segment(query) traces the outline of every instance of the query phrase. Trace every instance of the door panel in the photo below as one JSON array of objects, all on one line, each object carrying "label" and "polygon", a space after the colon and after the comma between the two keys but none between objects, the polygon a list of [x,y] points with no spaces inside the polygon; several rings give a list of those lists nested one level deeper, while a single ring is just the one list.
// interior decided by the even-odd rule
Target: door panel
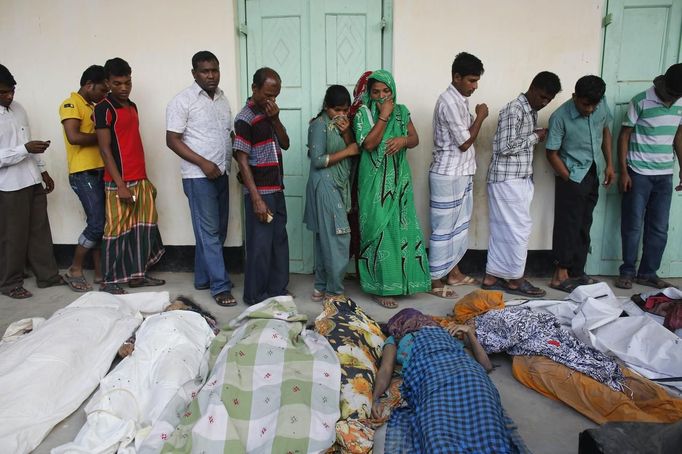
[{"label": "door panel", "polygon": [[331,84],[343,84],[351,90],[360,74],[367,68],[373,69],[380,68],[382,52],[382,0],[245,0],[246,22],[247,74],[250,79],[257,68],[268,66],[276,70],[282,78],[282,91],[277,101],[281,111],[281,119],[287,129],[291,142],[289,150],[284,151],[285,193],[288,215],[287,229],[289,237],[290,259],[290,273],[311,273],[313,268],[313,252],[312,235],[302,223],[309,164],[307,153],[307,132],[309,120],[319,112],[326,89]]},{"label": "door panel", "polygon": [[[602,74],[607,86],[606,97],[615,119],[612,125],[613,141],[613,163],[618,174],[617,156],[617,137],[630,100],[633,96],[651,86],[653,78],[662,73],[672,64],[680,61],[680,43],[682,27],[682,3],[678,0],[608,0],[608,11],[612,19],[606,30]],[[591,233],[593,250],[588,258],[587,272],[592,274],[617,275],[621,264],[620,208],[621,196],[618,192],[616,183],[608,189],[600,188],[599,201],[594,213],[594,222]],[[668,244],[659,273],[662,276],[682,276],[682,244],[679,225],[682,221],[682,193],[675,193],[672,201]],[[677,162],[674,177],[676,183],[679,170]]]}]

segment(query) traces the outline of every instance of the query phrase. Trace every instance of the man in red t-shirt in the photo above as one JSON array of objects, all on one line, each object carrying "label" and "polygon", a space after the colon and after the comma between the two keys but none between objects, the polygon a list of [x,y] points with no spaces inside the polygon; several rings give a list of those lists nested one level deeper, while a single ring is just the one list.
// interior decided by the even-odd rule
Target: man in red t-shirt
[{"label": "man in red t-shirt", "polygon": [[107,61],[104,67],[110,92],[95,108],[95,125],[99,148],[105,165],[106,224],[102,244],[102,261],[103,283],[100,290],[115,294],[126,293],[119,284],[128,283],[131,288],[162,285],[166,282],[147,275],[147,269],[159,261],[164,252],[163,246],[157,224],[158,217],[155,206],[156,189],[147,178],[145,164],[144,151],[139,130],[138,107],[128,98],[132,88],[131,68],[122,58],[114,58]]}]

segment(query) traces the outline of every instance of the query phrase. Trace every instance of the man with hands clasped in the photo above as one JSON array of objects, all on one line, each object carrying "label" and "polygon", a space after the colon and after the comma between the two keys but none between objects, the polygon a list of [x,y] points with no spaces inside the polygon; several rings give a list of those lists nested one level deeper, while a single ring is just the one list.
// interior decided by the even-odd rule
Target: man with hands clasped
[{"label": "man with hands clasped", "polygon": [[45,169],[42,155],[50,145],[50,141],[31,141],[27,114],[21,105],[13,101],[16,82],[9,70],[0,64],[0,293],[15,299],[31,298],[31,293],[23,287],[25,264],[29,265],[35,274],[39,288],[66,284],[59,273],[53,251],[53,246],[47,210],[47,194],[54,190],[54,182]]},{"label": "man with hands clasped", "polygon": [[289,261],[288,238],[286,228],[287,214],[284,193],[282,151],[289,148],[289,137],[279,117],[280,110],[275,101],[281,90],[281,78],[273,69],[265,67],[254,72],[252,87],[252,95],[235,119],[235,137],[233,145],[233,154],[240,168],[239,178],[244,188],[244,205],[246,236],[246,252],[245,281],[243,294],[245,303],[252,305],[274,296],[286,295],[289,278]]}]

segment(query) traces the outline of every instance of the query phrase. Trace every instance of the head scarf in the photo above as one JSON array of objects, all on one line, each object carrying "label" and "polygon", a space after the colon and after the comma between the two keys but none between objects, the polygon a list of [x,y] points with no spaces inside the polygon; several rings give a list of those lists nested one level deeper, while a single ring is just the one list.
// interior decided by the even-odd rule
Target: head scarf
[{"label": "head scarf", "polygon": [[363,96],[366,90],[368,79],[372,72],[373,71],[365,71],[361,76],[357,82],[353,91],[353,98],[354,98],[349,110],[348,116],[352,124],[353,119],[357,111],[363,103]]},{"label": "head scarf", "polygon": [[418,330],[426,326],[440,326],[429,316],[425,315],[416,309],[407,308],[402,310],[388,320],[387,327],[389,334],[399,341],[405,335]]}]

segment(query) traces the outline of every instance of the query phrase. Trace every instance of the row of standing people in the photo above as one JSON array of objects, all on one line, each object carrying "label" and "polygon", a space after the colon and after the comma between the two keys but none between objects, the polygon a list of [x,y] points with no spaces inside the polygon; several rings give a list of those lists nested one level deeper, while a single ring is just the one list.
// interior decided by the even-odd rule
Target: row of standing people
[{"label": "row of standing people", "polygon": [[[473,178],[476,172],[475,143],[489,109],[484,103],[475,106],[475,116],[471,114],[468,99],[474,92],[484,71],[480,59],[464,52],[457,55],[452,65],[451,82],[436,103],[433,118],[433,158],[429,173],[431,233],[428,256],[415,212],[411,179],[406,152],[420,142],[406,107],[398,103],[395,82],[388,71],[366,72],[357,83],[354,102],[343,86],[328,88],[321,113],[311,121],[309,132],[310,171],[304,220],[315,235],[315,269],[314,300],[342,293],[352,229],[345,214],[353,209],[352,157],[358,155],[357,187],[359,247],[354,250],[362,288],[384,307],[397,307],[395,296],[424,292],[449,299],[456,296],[451,286],[480,283],[461,272],[458,265],[468,248],[468,233],[473,207]],[[538,127],[538,111],[548,105],[562,88],[558,75],[544,70],[534,77],[527,91],[511,101],[500,111],[487,178],[490,233],[486,273],[480,287],[528,297],[543,297],[546,292],[523,278],[532,223],[530,208],[534,190],[533,159],[536,144],[546,141],[547,158],[556,175],[553,251],[555,268],[550,287],[569,292],[578,285],[596,282],[584,272],[590,245],[590,230],[599,187],[598,156],[601,152],[605,163],[603,185],[608,186],[615,180],[610,129],[612,117],[604,97],[606,85],[600,77],[590,75],[579,78],[572,96],[551,115],[548,128]],[[682,153],[682,63],[656,78],[652,87],[632,99],[618,141],[619,188],[623,192],[622,211],[623,265],[615,285],[629,289],[635,276],[639,283],[660,288],[671,285],[656,275],[666,243],[675,152],[679,160]],[[636,273],[635,264],[642,228],[644,232],[644,255]]]}]

